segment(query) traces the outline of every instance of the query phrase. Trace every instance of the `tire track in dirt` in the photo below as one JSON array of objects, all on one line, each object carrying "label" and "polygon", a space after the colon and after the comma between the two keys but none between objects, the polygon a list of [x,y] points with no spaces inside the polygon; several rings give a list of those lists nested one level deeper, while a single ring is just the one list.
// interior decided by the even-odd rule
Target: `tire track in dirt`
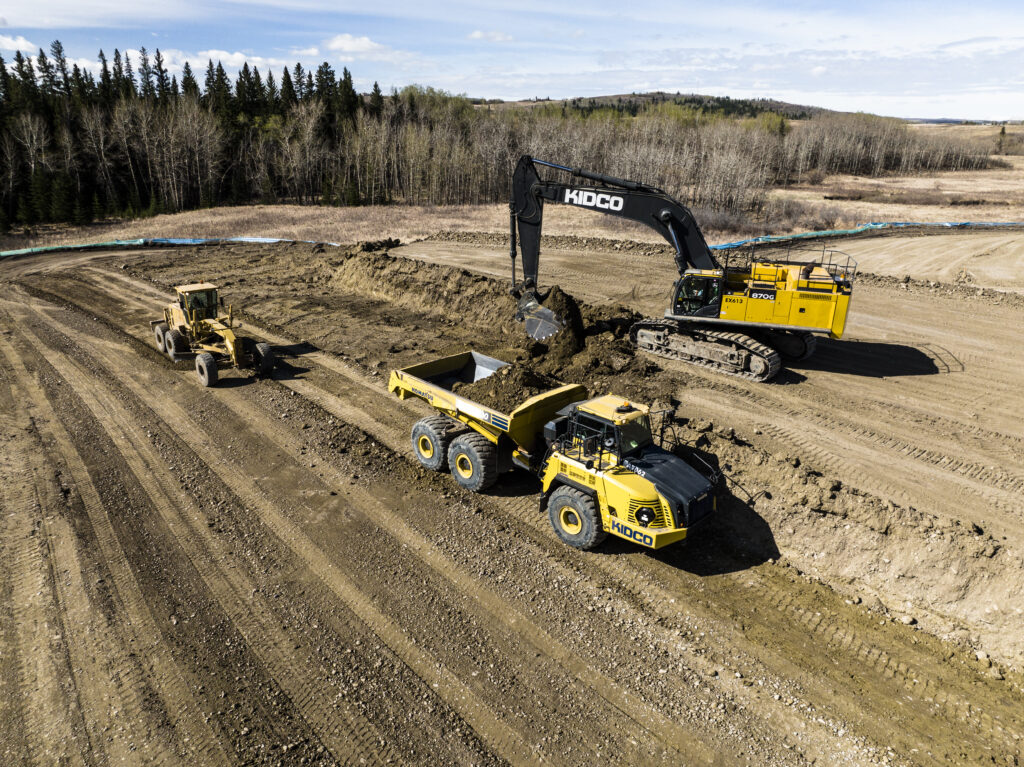
[{"label": "tire track in dirt", "polygon": [[[300,659],[293,658],[294,642],[269,617],[274,612],[254,583],[234,567],[220,567],[215,563],[231,561],[230,553],[211,531],[205,520],[198,518],[194,506],[187,512],[181,509],[187,502],[167,475],[165,463],[156,452],[144,433],[96,380],[91,372],[49,348],[37,337],[34,344],[50,361],[66,380],[76,380],[76,391],[110,435],[135,476],[210,590],[249,644],[335,757],[344,762],[363,761],[374,765],[397,761],[397,755],[386,748],[379,747],[380,735],[359,713],[347,705],[340,711],[317,694],[317,681]],[[22,325],[26,335],[32,331]]]},{"label": "tire track in dirt", "polygon": [[[4,512],[3,530],[2,569],[10,590],[12,619],[12,647],[4,649],[4,665],[18,687],[5,689],[6,702],[17,706],[24,731],[5,733],[4,746],[7,750],[16,738],[21,740],[23,757],[31,764],[48,765],[65,758],[69,765],[93,764],[95,760],[81,712],[73,696],[69,697],[62,681],[68,678],[69,669],[61,663],[64,655],[54,646],[53,617],[56,610],[51,571],[47,558],[49,548],[41,522],[42,513],[27,460],[28,450],[16,449],[4,451],[0,464],[0,507]],[[24,425],[11,423],[4,417],[4,430],[24,429]]]},{"label": "tire track in dirt", "polygon": [[[145,568],[155,568],[162,589],[172,583],[167,573],[187,573],[187,568],[159,566],[160,559],[180,554],[167,547],[155,549],[147,545],[128,527],[137,515],[132,511],[110,514],[128,502],[138,502],[137,493],[118,466],[118,452],[108,443],[104,450],[105,432],[94,423],[94,427],[66,432],[77,397],[65,386],[60,386],[62,416],[57,419],[49,400],[55,393],[47,389],[60,381],[55,373],[43,374],[43,391],[37,389],[31,393],[36,405],[44,412],[49,411],[48,420],[62,427],[52,430],[87,510],[103,551],[102,558],[114,578],[117,593],[128,615],[127,625],[136,627],[136,652],[144,651],[161,673],[152,677],[158,685],[168,685],[173,692],[166,707],[184,746],[196,761],[213,764],[228,762],[217,739],[222,737],[238,750],[236,757],[249,753],[250,759],[257,744],[238,735],[247,727],[238,721],[247,714],[243,708],[218,710],[218,736],[206,727],[211,717],[200,712],[190,689],[220,686],[215,678],[207,674],[200,679],[190,673],[187,681],[181,679],[181,658],[166,658],[166,648],[184,651],[181,642],[192,643],[185,656],[201,664],[211,648],[201,646],[202,631],[190,631],[185,620],[172,641],[167,641],[149,613],[160,606],[171,616],[177,609],[168,607],[168,600],[176,602],[178,611],[192,600],[202,600],[202,589],[190,588],[186,597],[155,589],[145,579],[152,576]],[[93,483],[93,474],[103,477],[109,472],[117,472],[122,493],[114,498],[101,489],[105,485]],[[274,729],[284,732],[294,718],[279,710],[277,717],[262,717]],[[216,624],[219,618],[208,602],[192,616]],[[120,536],[128,536],[134,564],[121,547]],[[255,674],[254,665],[243,657],[241,667]],[[204,708],[216,708],[211,703],[212,691],[206,691]],[[44,372],[48,364],[36,356],[33,363]],[[230,652],[236,659],[239,654],[237,640]],[[250,697],[254,705],[261,707],[268,704]],[[88,442],[70,443],[75,436]],[[80,457],[79,451],[84,449],[89,458]],[[234,720],[234,726],[227,731],[228,720]],[[140,575],[146,576],[141,582],[135,579]]]},{"label": "tire track in dirt", "polygon": [[[26,402],[31,402],[40,415],[33,424],[55,443],[69,472],[102,552],[102,564],[113,583],[121,608],[111,635],[119,637],[118,643],[77,653],[85,669],[95,663],[94,657],[107,659],[113,665],[104,672],[123,690],[131,690],[132,706],[121,703],[120,715],[134,713],[138,722],[142,709],[153,706],[136,699],[138,691],[148,689],[151,681],[156,682],[164,702],[161,707],[170,717],[175,730],[178,757],[201,759],[210,764],[225,764],[226,757],[196,710],[188,704],[192,694],[157,638],[158,634],[139,588],[127,566],[100,500],[79,457],[57,425],[61,422],[9,343],[0,337],[0,355],[5,357]],[[97,707],[82,714],[102,724],[107,720],[101,712],[108,707],[102,701]],[[141,671],[133,659],[145,658],[144,664],[149,665],[149,680],[143,680]],[[103,671],[98,671],[89,682],[101,690],[104,686]],[[87,634],[104,633],[102,625],[93,624]],[[74,603],[88,602],[88,596],[79,590]],[[113,739],[109,732],[92,738],[104,742]],[[50,742],[48,734],[36,742]],[[124,728],[115,721],[119,732]]]},{"label": "tire track in dirt", "polygon": [[[884,651],[866,643],[855,635],[848,635],[845,644],[857,646],[859,654],[866,654],[876,658],[889,657]],[[885,676],[897,676],[905,680],[912,674],[921,674],[911,669],[901,669],[898,664],[890,666],[884,663],[875,670]],[[391,431],[378,422],[374,430],[377,437],[383,441],[393,443],[397,447],[401,442],[394,433],[390,434],[390,440],[387,432]],[[829,622],[819,620],[811,628],[817,633],[824,634],[828,632],[834,633],[834,625]],[[955,713],[963,710],[962,701],[956,699],[956,696],[946,696],[948,710]],[[318,398],[322,404],[330,404],[332,399],[340,401],[332,395],[326,398],[321,394]],[[517,510],[518,503],[513,501],[506,506],[509,512],[515,514]],[[795,607],[797,617],[812,614],[803,608]],[[342,418],[345,408],[327,407]],[[794,611],[787,606],[779,608],[791,618]],[[364,417],[362,421],[366,424],[372,426],[372,420]],[[619,577],[624,579],[630,574],[626,573],[619,573]],[[289,340],[282,337],[274,340],[285,341]],[[285,385],[294,383],[286,381]],[[383,428],[385,433],[381,433]]]}]

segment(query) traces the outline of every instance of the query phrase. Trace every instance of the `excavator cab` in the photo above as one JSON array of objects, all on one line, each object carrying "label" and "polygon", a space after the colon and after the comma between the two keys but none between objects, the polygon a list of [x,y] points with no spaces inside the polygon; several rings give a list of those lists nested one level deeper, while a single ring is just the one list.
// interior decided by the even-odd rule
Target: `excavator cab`
[{"label": "excavator cab", "polygon": [[675,294],[673,300],[674,314],[699,317],[710,317],[717,318],[720,314],[724,280],[722,274],[710,274],[703,272],[687,273],[675,283]]}]

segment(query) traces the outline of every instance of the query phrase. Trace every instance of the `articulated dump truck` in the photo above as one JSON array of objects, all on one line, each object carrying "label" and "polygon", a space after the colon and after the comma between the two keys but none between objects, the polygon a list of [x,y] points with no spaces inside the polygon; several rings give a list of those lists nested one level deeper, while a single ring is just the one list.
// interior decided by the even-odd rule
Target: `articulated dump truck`
[{"label": "articulated dump truck", "polygon": [[438,412],[415,423],[411,436],[414,455],[423,467],[435,471],[450,470],[455,480],[469,491],[482,492],[494,484],[503,473],[518,467],[536,473],[541,481],[540,511],[546,513],[556,534],[565,543],[587,551],[599,545],[609,533],[654,549],[685,539],[691,527],[715,511],[718,476],[708,465],[701,470],[655,443],[652,433],[649,408],[612,395],[589,398],[585,387],[570,383],[529,398],[506,414],[460,396],[452,390],[458,382],[473,384],[509,364],[475,352],[466,352],[391,371],[388,390],[403,398],[420,398]]}]

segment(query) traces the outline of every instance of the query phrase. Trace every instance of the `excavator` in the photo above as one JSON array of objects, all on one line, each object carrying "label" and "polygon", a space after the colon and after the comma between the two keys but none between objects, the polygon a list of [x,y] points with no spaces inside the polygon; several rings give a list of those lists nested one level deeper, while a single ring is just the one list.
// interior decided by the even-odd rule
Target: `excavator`
[{"label": "excavator", "polygon": [[[642,318],[630,328],[630,339],[638,349],[759,382],[771,380],[781,369],[783,357],[800,361],[814,354],[817,334],[839,339],[844,332],[857,262],[844,254],[823,251],[817,261],[755,260],[738,267],[720,264],[706,242],[690,210],[657,187],[525,156],[521,157],[513,173],[510,207],[510,254],[512,261],[512,294],[518,299],[517,318],[525,323],[527,333],[536,340],[543,341],[563,329],[565,321],[543,306],[538,281],[541,232],[544,202],[565,204],[632,220],[653,228],[671,244],[679,277],[673,284],[670,304],[663,318]],[[538,165],[569,175],[569,183],[541,179]],[[523,280],[516,282],[517,239],[522,258]],[[573,182],[582,178],[595,184]]]}]

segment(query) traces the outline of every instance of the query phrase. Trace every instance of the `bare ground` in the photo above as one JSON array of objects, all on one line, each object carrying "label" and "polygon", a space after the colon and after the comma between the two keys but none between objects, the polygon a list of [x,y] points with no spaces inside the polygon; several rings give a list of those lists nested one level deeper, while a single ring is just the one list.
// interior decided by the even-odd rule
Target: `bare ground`
[{"label": "bare ground", "polygon": [[[545,251],[541,276],[590,301],[591,329],[581,352],[556,359],[525,344],[504,289],[507,255],[486,244],[427,241],[384,254],[294,246],[205,248],[21,258],[0,265],[5,287],[0,303],[0,653],[0,752],[5,763],[234,763],[1009,764],[1022,757],[1021,550],[1022,430],[1018,414],[1022,360],[1013,345],[1024,311],[1018,301],[941,286],[870,278],[857,287],[849,335],[771,385],[758,385],[640,357],[612,362],[604,350],[618,347],[615,300],[659,314],[671,281],[671,262],[627,250]],[[674,408],[677,437],[720,462],[732,481],[721,511],[688,545],[650,554],[622,543],[584,554],[559,544],[536,507],[536,482],[516,472],[485,497],[462,492],[448,477],[423,473],[408,457],[408,430],[424,410],[389,397],[383,387],[388,368],[470,345],[499,357],[547,362],[558,376]],[[228,373],[219,389],[202,390],[188,363],[171,364],[153,348],[148,326],[174,283],[213,279],[244,312],[245,329],[275,345],[283,360],[271,381]]]}]

